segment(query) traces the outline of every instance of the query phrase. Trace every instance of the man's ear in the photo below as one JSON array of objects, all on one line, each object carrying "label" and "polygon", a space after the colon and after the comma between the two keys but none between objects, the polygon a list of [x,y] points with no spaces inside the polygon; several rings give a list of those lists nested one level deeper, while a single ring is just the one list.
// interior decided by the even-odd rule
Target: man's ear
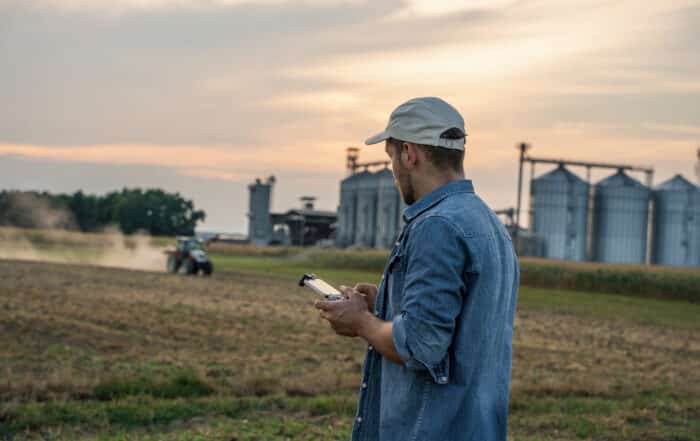
[{"label": "man's ear", "polygon": [[416,167],[418,160],[417,146],[413,143],[404,142],[402,145],[402,149],[401,154],[404,165],[407,169],[412,170]]}]

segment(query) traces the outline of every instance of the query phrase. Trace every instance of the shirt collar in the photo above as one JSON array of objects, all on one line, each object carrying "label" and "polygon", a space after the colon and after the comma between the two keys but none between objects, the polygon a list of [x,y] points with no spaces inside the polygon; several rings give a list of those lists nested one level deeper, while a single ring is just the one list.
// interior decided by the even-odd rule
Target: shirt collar
[{"label": "shirt collar", "polygon": [[462,179],[460,180],[452,181],[437,188],[422,197],[404,210],[403,214],[403,218],[406,223],[408,223],[420,214],[434,206],[451,194],[460,193],[474,193],[472,181],[467,179]]}]

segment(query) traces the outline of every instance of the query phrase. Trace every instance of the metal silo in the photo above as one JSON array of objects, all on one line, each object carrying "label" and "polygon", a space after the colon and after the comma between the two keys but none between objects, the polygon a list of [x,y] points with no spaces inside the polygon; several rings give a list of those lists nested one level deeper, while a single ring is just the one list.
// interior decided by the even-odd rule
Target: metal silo
[{"label": "metal silo", "polygon": [[593,220],[594,224],[593,247],[595,260],[600,262],[619,263],[635,263],[642,264],[646,262],[647,228],[650,192],[649,188],[624,173],[621,169],[615,174],[604,179],[595,185],[594,210]]},{"label": "metal silo", "polygon": [[586,182],[561,166],[531,181],[531,193],[532,232],[543,240],[543,257],[549,258],[582,261],[586,259],[586,248],[589,186]]},{"label": "metal silo", "polygon": [[377,175],[366,171],[356,174],[357,184],[357,207],[354,240],[353,244],[357,246],[370,247],[374,247],[376,228],[376,213],[378,189],[378,184]]},{"label": "metal silo", "polygon": [[377,192],[377,199],[376,233],[375,242],[375,247],[387,248],[392,246],[397,234],[399,210],[399,193],[394,182],[394,178],[392,172],[386,168],[376,173],[378,193]]},{"label": "metal silo", "polygon": [[357,191],[359,174],[353,174],[341,181],[340,188],[340,204],[338,212],[338,230],[336,236],[336,242],[338,246],[343,247],[354,245],[357,213]]},{"label": "metal silo", "polygon": [[268,245],[272,239],[273,229],[270,214],[271,199],[273,187],[275,182],[275,176],[270,176],[264,183],[259,178],[252,184],[248,185],[249,193],[249,212],[248,210],[249,226],[248,237],[251,242],[257,245]]},{"label": "metal silo", "polygon": [[680,175],[676,176],[656,187],[653,193],[654,201],[653,263],[665,265],[690,266],[700,266],[700,189]]}]

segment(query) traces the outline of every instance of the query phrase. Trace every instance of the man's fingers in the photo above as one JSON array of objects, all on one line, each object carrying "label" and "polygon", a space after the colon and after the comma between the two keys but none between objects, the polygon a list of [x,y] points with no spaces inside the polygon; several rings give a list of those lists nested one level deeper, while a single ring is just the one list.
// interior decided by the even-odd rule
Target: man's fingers
[{"label": "man's fingers", "polygon": [[334,302],[330,301],[317,300],[314,304],[315,307],[320,310],[325,311],[332,309],[332,306]]},{"label": "man's fingers", "polygon": [[347,297],[350,297],[355,291],[354,289],[346,286],[340,285],[342,286],[339,286],[340,291]]},{"label": "man's fingers", "polygon": [[354,289],[362,293],[368,294],[372,294],[377,289],[376,285],[368,283],[359,283],[355,285]]}]

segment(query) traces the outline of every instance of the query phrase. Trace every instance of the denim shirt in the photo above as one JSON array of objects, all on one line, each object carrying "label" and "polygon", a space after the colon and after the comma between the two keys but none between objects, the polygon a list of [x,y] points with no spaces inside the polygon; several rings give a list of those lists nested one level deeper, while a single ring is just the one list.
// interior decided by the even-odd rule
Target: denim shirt
[{"label": "denim shirt", "polygon": [[405,364],[398,364],[385,358],[369,345],[365,359],[357,413],[352,432],[352,441],[437,441],[470,440],[479,441],[506,440],[513,326],[519,279],[518,263],[509,234],[497,217],[474,192],[471,180],[459,180],[442,186],[421,198],[404,211],[405,225],[390,255],[377,294],[375,313],[380,319],[393,321],[393,343]]}]

